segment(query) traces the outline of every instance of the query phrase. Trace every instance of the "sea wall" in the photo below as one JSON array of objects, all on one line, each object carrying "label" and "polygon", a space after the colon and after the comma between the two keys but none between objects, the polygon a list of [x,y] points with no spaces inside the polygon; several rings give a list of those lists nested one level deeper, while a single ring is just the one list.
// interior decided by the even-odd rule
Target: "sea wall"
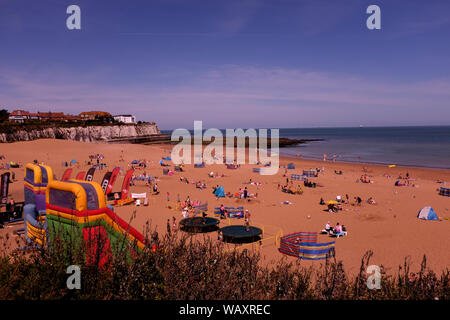
[{"label": "sea wall", "polygon": [[143,123],[145,124],[125,125],[112,125],[65,127],[44,127],[34,126],[30,127],[24,126],[10,132],[4,133],[0,133],[0,142],[2,143],[22,141],[29,141],[39,139],[61,139],[88,142],[94,142],[98,141],[103,142],[108,142],[118,139],[123,140],[151,136],[160,134],[160,131],[155,123]]}]

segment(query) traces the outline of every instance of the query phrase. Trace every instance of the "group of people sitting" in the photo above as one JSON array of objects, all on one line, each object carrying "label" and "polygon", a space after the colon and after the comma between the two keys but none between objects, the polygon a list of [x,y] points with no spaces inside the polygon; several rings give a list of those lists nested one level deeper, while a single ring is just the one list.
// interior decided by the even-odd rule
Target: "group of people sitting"
[{"label": "group of people sitting", "polygon": [[185,177],[180,176],[180,182],[182,182],[188,184],[195,184],[196,188],[201,190],[206,189],[207,185],[205,181],[197,181],[191,180],[191,181]]},{"label": "group of people sitting", "polygon": [[317,185],[316,182],[313,182],[307,179],[305,179],[304,182],[304,186],[307,187],[316,188]]},{"label": "group of people sitting", "polygon": [[291,194],[295,194],[302,195],[303,193],[303,191],[299,184],[295,189],[293,185],[289,186],[288,185],[284,185],[282,186],[281,187],[281,191],[287,193]]},{"label": "group of people sitting", "polygon": [[191,200],[189,196],[188,195],[186,199],[181,205],[182,209],[183,208],[182,212],[182,216],[185,218],[187,218],[191,215],[195,215],[196,214],[195,209],[197,207],[201,204],[201,202],[197,200]]},{"label": "group of people sitting", "polygon": [[360,176],[359,182],[366,183],[372,183],[372,181],[368,178],[367,174],[363,174],[365,175],[361,175],[361,178]]},{"label": "group of people sitting", "polygon": [[253,199],[257,197],[257,193],[255,194],[249,193],[247,187],[242,188],[242,186],[237,192],[233,194],[230,192],[227,193],[227,196],[231,198],[243,199],[248,200]]},{"label": "group of people sitting", "polygon": [[223,174],[219,174],[218,172],[214,173],[213,171],[211,172],[207,175],[211,178],[215,178],[224,177],[226,176]]},{"label": "group of people sitting", "polygon": [[[403,179],[403,181],[399,180],[398,179],[395,183],[395,186],[409,186],[410,184],[410,179]],[[413,185],[414,187],[414,184]]]},{"label": "group of people sitting", "polygon": [[252,181],[251,177],[248,182],[244,182],[244,184],[248,184],[253,185],[258,187],[262,185],[262,182],[256,182]]},{"label": "group of people sitting", "polygon": [[[347,193],[343,199],[340,195],[336,196],[336,200],[327,202],[325,202],[323,198],[320,198],[319,204],[322,205],[328,204],[328,211],[331,212],[337,212],[341,210],[343,210],[342,204],[350,204],[349,195]],[[362,202],[363,201],[361,197],[355,195],[354,200],[354,202],[350,205],[355,206],[361,206]],[[367,203],[373,205],[377,203],[373,197],[369,197],[366,201]]]},{"label": "group of people sitting", "polygon": [[344,225],[340,225],[338,221],[336,225],[334,228],[332,227],[331,226],[329,221],[328,221],[325,226],[325,228],[320,232],[323,234],[329,234],[329,235],[338,237],[347,235],[347,229]]}]

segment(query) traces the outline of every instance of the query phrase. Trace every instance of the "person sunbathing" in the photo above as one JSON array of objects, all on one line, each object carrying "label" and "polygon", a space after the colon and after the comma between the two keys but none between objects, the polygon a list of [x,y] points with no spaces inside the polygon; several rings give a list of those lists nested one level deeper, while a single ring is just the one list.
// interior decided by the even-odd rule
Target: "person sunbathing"
[{"label": "person sunbathing", "polygon": [[322,229],[321,233],[325,233],[329,234],[332,233],[332,229],[329,221],[328,221],[325,226],[323,230]]},{"label": "person sunbathing", "polygon": [[338,210],[337,206],[334,204],[328,204],[328,210],[330,213],[335,212],[335,214]]},{"label": "person sunbathing", "polygon": [[347,230],[345,226],[344,225],[340,226],[338,222],[334,230],[333,231],[333,235],[337,237],[338,238],[342,236],[346,236],[347,234]]}]

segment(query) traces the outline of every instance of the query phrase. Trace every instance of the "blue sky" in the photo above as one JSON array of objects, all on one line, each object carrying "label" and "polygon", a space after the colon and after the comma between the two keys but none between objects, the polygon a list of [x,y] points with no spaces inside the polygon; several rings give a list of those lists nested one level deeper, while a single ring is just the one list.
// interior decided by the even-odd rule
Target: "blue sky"
[{"label": "blue sky", "polygon": [[[228,1],[166,0],[69,1],[53,0],[28,1],[20,0],[0,0],[0,106],[10,109],[23,108],[32,111],[61,111],[75,114],[88,110],[106,110],[114,114],[133,113],[141,120],[154,121],[163,129],[182,127],[192,128],[194,120],[203,120],[205,128],[265,127],[270,128],[330,126],[434,125],[450,125],[450,1],[442,1],[288,0],[271,1],[257,0]],[[66,29],[66,8],[72,4],[81,6],[82,30],[71,31]],[[381,30],[367,30],[365,9],[373,3],[381,7]]]}]

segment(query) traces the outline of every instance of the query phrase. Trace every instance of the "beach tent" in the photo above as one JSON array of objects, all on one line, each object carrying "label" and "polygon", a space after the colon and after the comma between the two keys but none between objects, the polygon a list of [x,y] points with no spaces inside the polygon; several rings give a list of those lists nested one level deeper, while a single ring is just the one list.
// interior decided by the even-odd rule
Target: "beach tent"
[{"label": "beach tent", "polygon": [[439,219],[435,212],[433,208],[429,206],[427,206],[420,210],[418,216],[416,216],[420,219],[429,220],[439,220]]},{"label": "beach tent", "polygon": [[217,196],[215,197],[225,197],[225,194],[223,186],[221,186],[213,193]]},{"label": "beach tent", "polygon": [[138,160],[134,160],[130,163],[133,164],[138,164],[139,163]]},{"label": "beach tent", "polygon": [[163,160],[171,161],[171,157],[167,156],[168,157],[163,158]]},{"label": "beach tent", "polygon": [[75,164],[77,162],[76,159],[72,159],[70,163],[73,164]]},{"label": "beach tent", "polygon": [[295,169],[295,165],[292,163],[288,164],[287,170],[288,169]]}]

